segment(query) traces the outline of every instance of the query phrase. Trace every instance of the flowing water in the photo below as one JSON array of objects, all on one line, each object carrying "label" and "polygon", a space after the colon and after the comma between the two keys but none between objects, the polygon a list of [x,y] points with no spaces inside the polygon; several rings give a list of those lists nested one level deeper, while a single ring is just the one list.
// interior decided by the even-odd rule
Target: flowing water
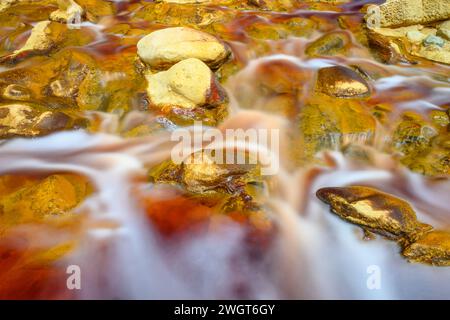
[{"label": "flowing water", "polygon": [[[402,165],[386,147],[394,131],[394,123],[407,111],[426,116],[433,110],[444,110],[450,103],[449,66],[423,61],[415,65],[403,63],[388,65],[377,62],[355,38],[356,30],[345,31],[352,38],[350,55],[312,58],[305,55],[305,46],[320,35],[338,29],[338,17],[360,20],[362,15],[357,12],[367,1],[356,1],[339,7],[340,12],[301,9],[288,13],[243,11],[225,24],[225,30],[215,27],[232,48],[238,71],[223,71],[221,80],[230,98],[230,114],[219,128],[258,128],[279,129],[281,133],[280,170],[272,177],[263,201],[277,229],[267,244],[251,252],[246,226],[226,219],[207,232],[193,230],[167,238],[149,220],[142,199],[149,195],[158,201],[178,201],[171,192],[147,181],[148,168],[167,160],[174,145],[167,130],[140,136],[126,136],[126,129],[142,123],[151,123],[155,116],[142,106],[141,87],[130,84],[130,70],[135,52],[135,41],[159,25],[173,25],[168,17],[157,22],[145,18],[138,2],[116,1],[116,15],[101,18],[97,24],[84,23],[79,31],[89,39],[89,44],[62,49],[89,55],[95,63],[105,68],[100,86],[135,91],[124,100],[131,101],[125,111],[109,105],[97,110],[77,110],[92,121],[95,127],[57,132],[42,137],[6,139],[0,146],[0,174],[40,178],[56,173],[70,173],[87,178],[94,189],[72,213],[67,222],[52,222],[48,225],[25,224],[15,228],[1,240],[2,253],[0,293],[2,297],[21,296],[86,299],[91,298],[195,299],[216,298],[308,298],[393,299],[450,298],[450,268],[408,263],[401,255],[397,245],[380,237],[370,241],[364,240],[362,231],[338,218],[314,194],[319,188],[331,186],[361,185],[372,186],[407,200],[415,209],[420,220],[441,229],[450,229],[448,198],[450,183],[447,177],[422,175]],[[360,103],[369,109],[379,105],[389,105],[388,121],[378,123],[374,136],[347,136],[332,143],[332,147],[319,153],[318,161],[310,162],[292,155],[298,146],[295,134],[299,121],[296,115],[313,95],[316,71],[321,68],[334,65],[357,66],[369,75],[372,95]],[[324,23],[310,34],[263,40],[249,36],[248,26],[257,25],[256,29],[278,25],[286,18],[311,18]],[[71,250],[49,266],[29,268],[30,258],[26,256],[35,249],[55,247],[63,243],[71,243]],[[282,100],[272,100],[284,95],[285,91],[267,94],[260,91],[260,84],[287,87],[292,80],[297,89],[294,106],[274,112],[272,105],[278,106]],[[81,266],[82,290],[67,290],[65,269],[70,265]],[[372,291],[367,285],[374,267],[381,272],[381,287]],[[35,57],[15,67],[3,66],[2,73],[27,68],[43,61]],[[341,145],[359,147],[369,160],[352,157]],[[4,51],[7,37],[17,42],[4,27],[0,27]],[[64,110],[67,101],[52,100],[52,107]],[[37,18],[26,14],[21,18],[27,22]],[[230,9],[220,7],[226,17]],[[45,97],[35,99],[43,104]]]}]

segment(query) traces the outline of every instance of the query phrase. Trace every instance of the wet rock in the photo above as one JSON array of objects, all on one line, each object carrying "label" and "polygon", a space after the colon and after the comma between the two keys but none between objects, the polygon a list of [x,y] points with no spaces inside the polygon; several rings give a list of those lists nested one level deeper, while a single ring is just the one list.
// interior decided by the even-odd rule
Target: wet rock
[{"label": "wet rock", "polygon": [[220,28],[221,25],[231,21],[235,17],[236,11],[234,10],[226,10],[220,7],[194,4],[183,4],[163,3],[147,2],[135,11],[136,18],[143,19],[152,23],[176,27],[189,27],[193,28],[216,27]]},{"label": "wet rock", "polygon": [[34,26],[30,35],[23,47],[15,51],[10,55],[0,58],[0,62],[13,62],[31,55],[47,53],[48,52],[56,47],[65,39],[67,28],[66,24],[62,24],[57,22],[45,21],[41,21]]},{"label": "wet rock", "polygon": [[[412,25],[417,24],[426,24],[442,20],[450,19],[450,2],[447,0],[389,0],[378,7],[380,13],[379,20],[380,24],[379,27],[395,27]],[[372,10],[369,10],[370,13],[366,16],[366,21],[372,19],[372,22],[378,18],[373,16]]]},{"label": "wet rock", "polygon": [[228,170],[215,163],[211,157],[201,152],[197,152],[188,159],[190,162],[183,165],[182,174],[182,181],[188,191],[196,193],[201,193],[218,187],[225,179],[229,174]]},{"label": "wet rock", "polygon": [[436,26],[437,21],[450,19],[450,3],[446,0],[413,0],[412,2],[408,0],[391,0],[380,6],[369,8],[369,13],[366,17],[367,25],[370,30],[368,35],[372,38],[377,37],[388,38],[384,41],[401,55],[401,50],[410,55],[442,63],[450,64],[450,42],[446,41],[445,30],[447,29],[445,22]]},{"label": "wet rock", "polygon": [[318,72],[318,74],[316,86],[317,90],[330,96],[350,98],[348,97],[360,97],[369,95],[370,93],[369,85],[364,78],[352,69],[340,66],[321,68]]},{"label": "wet rock", "polygon": [[399,47],[393,39],[383,35],[373,30],[368,30],[368,43],[372,53],[376,59],[388,64],[394,64],[398,62],[405,62],[406,60]]},{"label": "wet rock", "polygon": [[161,109],[175,107],[186,109],[192,109],[200,107],[213,108],[226,102],[226,95],[224,90],[216,80],[214,75],[205,63],[195,58],[191,58],[182,61],[174,65],[168,70],[153,74],[147,74],[146,77],[148,84],[147,91],[151,104]]},{"label": "wet rock", "polygon": [[430,231],[432,227],[428,225],[421,223],[417,220],[415,212],[407,202],[372,188],[360,186],[323,188],[317,191],[318,198],[331,206],[331,210],[341,218],[351,223],[358,225],[364,229],[397,241],[403,244],[409,244],[419,238],[426,232]]},{"label": "wet rock", "polygon": [[432,231],[421,238],[416,242],[407,247],[403,252],[403,254],[409,261],[413,262],[426,263],[435,266],[450,266],[450,233],[445,231]]},{"label": "wet rock", "polygon": [[447,129],[449,119],[445,113],[434,111],[431,116],[436,124],[429,123],[413,113],[405,113],[401,121],[396,127],[392,137],[392,145],[394,149],[401,154],[400,162],[414,172],[434,177],[448,177],[450,174],[450,146],[447,144],[450,138]]},{"label": "wet rock", "polygon": [[201,60],[214,70],[220,67],[228,58],[230,54],[229,48],[213,36],[207,33],[184,27],[178,27],[159,30],[151,33],[140,40],[137,45],[138,50],[137,52],[140,59],[152,68],[157,69],[165,69],[183,60],[190,58],[195,58]]},{"label": "wet rock", "polygon": [[[373,29],[368,32],[370,44],[377,44],[374,49],[375,54],[381,55],[383,61],[388,62],[395,62],[399,60],[407,61],[406,57],[407,55],[419,57],[442,63],[450,64],[450,41],[447,41],[443,38],[436,36],[437,30],[431,27],[426,27],[419,25],[412,25],[412,26],[393,28],[383,28]],[[391,59],[395,56],[400,56],[400,59]],[[391,57],[384,57],[388,55],[389,53]]]},{"label": "wet rock", "polygon": [[338,150],[343,146],[350,143],[357,143],[366,144],[372,141],[376,128],[376,123],[374,118],[364,107],[358,100],[340,99],[317,93],[314,97],[308,100],[306,105],[301,108],[299,119],[299,127],[302,140],[301,144],[299,148],[304,154],[305,160],[309,161],[315,157],[317,153],[323,150]]},{"label": "wet rock", "polygon": [[432,126],[428,124],[418,116],[412,113],[405,113],[402,118],[401,122],[396,127],[392,137],[393,147],[398,151],[405,155],[421,152],[429,146],[433,137],[437,135],[436,129]]},{"label": "wet rock", "polygon": [[31,94],[27,88],[16,84],[11,84],[7,86],[6,86],[4,90],[3,91],[2,96],[7,99],[12,100],[23,101],[27,101],[31,99]]},{"label": "wet rock", "polygon": [[423,41],[427,36],[421,32],[416,30],[412,30],[414,31],[408,31],[406,35],[407,35],[408,40],[414,43],[419,43]]},{"label": "wet rock", "polygon": [[401,158],[401,163],[413,171],[424,175],[439,178],[446,178],[450,177],[450,133],[442,133],[436,136],[431,139],[430,143],[420,147],[408,153],[408,154]]},{"label": "wet rock", "polygon": [[65,23],[69,22],[70,23],[81,23],[81,17],[83,16],[84,12],[83,8],[79,5],[73,0],[56,0],[59,8],[55,11],[51,13],[50,18],[51,20],[60,22]]},{"label": "wet rock", "polygon": [[416,56],[424,58],[428,60],[435,61],[441,63],[450,64],[450,43],[447,43],[443,49],[440,48],[436,46],[424,47],[419,48],[419,50],[414,50],[410,53]]},{"label": "wet rock", "polygon": [[324,35],[310,44],[306,48],[306,53],[309,57],[328,56],[332,56],[341,54],[345,55],[351,43],[351,40],[348,34],[344,32],[335,32]]},{"label": "wet rock", "polygon": [[199,151],[188,156],[184,162],[180,164],[176,164],[171,161],[166,162],[150,170],[149,176],[152,182],[159,183],[165,183],[181,185],[187,191],[191,193],[205,196],[221,194],[232,194],[238,196],[244,196],[246,192],[245,188],[248,183],[255,183],[261,180],[259,172],[259,167],[255,164],[227,164],[217,161],[209,152]]},{"label": "wet rock", "polygon": [[13,192],[5,196],[0,197],[0,234],[8,227],[22,223],[38,222],[49,216],[66,214],[80,203],[92,190],[86,178],[70,174],[54,174],[40,181],[24,186]]},{"label": "wet rock", "polygon": [[45,134],[67,128],[73,123],[72,118],[62,112],[54,111],[41,111],[28,105],[18,104],[11,104],[7,105],[0,105],[0,139],[16,136],[31,137]]}]

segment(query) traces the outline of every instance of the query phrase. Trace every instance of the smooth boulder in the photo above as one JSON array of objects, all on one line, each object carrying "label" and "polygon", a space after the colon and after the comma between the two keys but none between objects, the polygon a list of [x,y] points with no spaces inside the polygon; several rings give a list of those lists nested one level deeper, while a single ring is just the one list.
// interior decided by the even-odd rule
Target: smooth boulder
[{"label": "smooth boulder", "polygon": [[200,60],[207,64],[212,69],[217,69],[227,60],[230,54],[229,48],[215,37],[207,33],[184,27],[177,27],[158,30],[146,36],[139,41],[137,45],[137,53],[141,60],[151,68],[161,70],[163,70],[183,60],[190,58],[195,58]]},{"label": "smooth boulder", "polygon": [[192,109],[204,106],[210,108],[219,105],[225,101],[226,97],[225,91],[216,80],[213,74],[207,65],[200,60],[195,58],[191,58],[182,61],[174,65],[168,70],[152,74],[152,73],[146,75],[148,85],[147,90],[150,102],[161,109],[168,107],[175,107],[187,109]]}]

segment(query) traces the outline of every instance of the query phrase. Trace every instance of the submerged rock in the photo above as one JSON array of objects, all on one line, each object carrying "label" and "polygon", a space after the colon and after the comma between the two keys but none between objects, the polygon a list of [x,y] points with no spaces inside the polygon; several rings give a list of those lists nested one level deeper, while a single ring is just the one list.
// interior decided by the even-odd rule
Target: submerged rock
[{"label": "submerged rock", "polygon": [[0,105],[0,139],[16,136],[32,137],[49,133],[67,128],[73,123],[72,119],[64,113],[57,111],[41,111],[28,105],[18,104],[10,104],[6,105]]},{"label": "submerged rock", "polygon": [[55,174],[47,177],[41,181],[34,182],[24,186],[9,194],[0,196],[0,235],[6,229],[11,226],[23,223],[31,223],[38,222],[50,216],[66,214],[77,206],[92,190],[87,179],[83,177],[72,174]]},{"label": "submerged rock", "polygon": [[153,74],[147,74],[146,77],[148,84],[147,91],[151,104],[161,109],[175,107],[186,109],[192,109],[200,107],[212,108],[224,103],[226,100],[226,95],[224,90],[216,80],[214,75],[205,63],[195,58],[190,58],[177,63],[168,70]]},{"label": "submerged rock", "polygon": [[340,54],[346,54],[351,43],[351,40],[348,34],[344,32],[334,32],[326,34],[313,42],[306,47],[306,53],[309,57],[328,56],[332,56]]},{"label": "submerged rock", "polygon": [[49,21],[41,21],[34,26],[29,37],[23,47],[15,51],[10,55],[0,58],[0,62],[8,62],[18,60],[26,56],[46,53],[58,46],[66,37],[67,25],[61,23]]},{"label": "submerged rock", "polygon": [[370,143],[373,139],[376,128],[376,123],[374,118],[358,100],[340,99],[323,94],[317,93],[314,97],[309,99],[306,105],[301,108],[299,118],[300,121],[299,126],[302,141],[299,149],[304,153],[305,160],[310,160],[315,157],[317,153],[323,150],[338,150],[346,144],[355,142],[364,144]]},{"label": "submerged rock", "polygon": [[163,163],[151,169],[149,174],[151,181],[156,183],[181,185],[187,191],[198,196],[207,198],[212,195],[216,195],[225,194],[244,197],[248,193],[245,189],[249,183],[261,182],[261,178],[258,165],[254,164],[227,164],[222,161],[219,163],[209,152],[203,151],[198,151],[188,156],[184,162],[180,164],[169,161]]},{"label": "submerged rock", "polygon": [[408,244],[413,242],[425,233],[431,230],[431,226],[421,223],[417,220],[415,212],[407,202],[372,188],[360,186],[323,188],[317,191],[318,198],[330,205],[333,212],[343,219],[351,223],[358,225],[364,229],[397,241],[403,244]]},{"label": "submerged rock", "polygon": [[441,134],[431,139],[430,143],[413,150],[400,159],[401,163],[413,171],[425,175],[438,178],[446,178],[450,177],[450,133],[444,134]]},{"label": "submerged rock", "polygon": [[184,27],[178,27],[174,28],[167,28],[153,32],[140,40],[137,45],[137,51],[138,55],[142,61],[152,68],[157,69],[165,69],[183,60],[190,58],[195,58],[200,60],[207,64],[210,68],[215,69],[219,68],[229,57],[230,51],[226,45],[210,34]]},{"label": "submerged rock", "polygon": [[370,95],[369,85],[363,77],[351,69],[340,66],[321,68],[318,72],[318,76],[316,86],[317,90],[330,96],[341,97],[358,97]]}]

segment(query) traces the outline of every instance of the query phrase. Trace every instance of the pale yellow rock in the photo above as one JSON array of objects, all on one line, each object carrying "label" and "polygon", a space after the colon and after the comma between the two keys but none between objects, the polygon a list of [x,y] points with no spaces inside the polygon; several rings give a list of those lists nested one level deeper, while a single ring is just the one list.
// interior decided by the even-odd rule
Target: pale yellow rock
[{"label": "pale yellow rock", "polygon": [[152,68],[159,69],[165,69],[180,61],[190,58],[197,58],[205,63],[213,69],[217,68],[226,61],[230,54],[229,48],[216,38],[210,34],[184,27],[178,27],[174,28],[167,28],[153,32],[140,40],[137,45],[137,53],[141,60]]},{"label": "pale yellow rock", "polygon": [[447,40],[450,40],[450,20],[447,20],[439,25],[438,28],[437,35],[442,37]]},{"label": "pale yellow rock", "polygon": [[228,171],[223,168],[219,165],[215,163],[213,159],[204,152],[198,152],[191,155],[184,164],[183,169],[183,176],[182,180],[188,190],[192,192],[203,192],[214,186],[218,185]]},{"label": "pale yellow rock", "polygon": [[31,106],[19,104],[0,105],[0,139],[1,139],[13,136],[21,136],[30,137],[43,134],[53,130],[57,130],[63,128],[68,123],[69,118],[61,113],[49,111],[41,112],[32,108]]},{"label": "pale yellow rock", "polygon": [[223,94],[223,90],[215,80],[214,75],[205,63],[198,59],[194,58],[190,58],[182,61],[174,65],[166,71],[159,72],[154,74],[148,73],[146,77],[148,84],[147,91],[149,99],[152,104],[161,108],[168,107],[177,107],[191,109],[205,105],[214,105],[215,102],[220,101]]},{"label": "pale yellow rock", "polygon": [[[379,21],[380,26],[373,26],[376,27],[392,27],[405,26],[417,24],[426,24],[442,20],[446,20],[450,18],[450,0],[389,0],[377,7],[369,7],[368,13],[366,16],[366,21]],[[379,17],[375,17],[377,10],[379,13]]]},{"label": "pale yellow rock", "polygon": [[423,41],[426,37],[427,36],[423,33],[419,31],[408,31],[406,34],[409,41],[413,42],[414,43],[419,43]]},{"label": "pale yellow rock", "polygon": [[409,41],[413,42],[417,42],[418,39],[420,39],[419,43],[420,42],[430,35],[436,35],[436,29],[432,28],[424,27],[420,25],[413,25],[411,26],[402,27],[394,28],[374,28],[372,31],[380,35],[387,37],[395,38],[399,38],[406,37]]},{"label": "pale yellow rock", "polygon": [[27,40],[23,47],[13,52],[13,54],[16,55],[26,51],[46,51],[51,49],[59,43],[65,38],[65,32],[67,29],[66,25],[60,23],[48,21],[41,21],[36,24],[33,28],[30,36]]},{"label": "pale yellow rock", "polygon": [[[388,39],[389,45],[391,47],[400,54],[403,55],[402,51],[395,42],[396,40],[403,39],[410,44],[407,47],[408,53],[414,56],[441,63],[450,64],[450,41],[446,40],[446,36],[443,32],[450,27],[450,23],[447,21],[437,26],[438,29],[432,26],[425,27],[417,24],[408,26],[392,28],[382,27],[384,28],[373,28],[370,33],[373,37],[375,35]],[[425,42],[428,37],[435,38],[440,36],[443,40],[443,45],[430,45]]]},{"label": "pale yellow rock", "polygon": [[51,20],[56,21],[62,22],[77,23],[81,22],[81,17],[83,16],[84,12],[83,8],[74,1],[72,0],[56,0],[58,5],[59,9],[51,13],[50,18]]},{"label": "pale yellow rock", "polygon": [[433,47],[429,48],[421,46],[419,50],[413,50],[411,53],[416,56],[422,57],[426,59],[442,63],[449,64],[450,64],[450,43],[447,42],[446,46],[443,48],[439,48]]}]

